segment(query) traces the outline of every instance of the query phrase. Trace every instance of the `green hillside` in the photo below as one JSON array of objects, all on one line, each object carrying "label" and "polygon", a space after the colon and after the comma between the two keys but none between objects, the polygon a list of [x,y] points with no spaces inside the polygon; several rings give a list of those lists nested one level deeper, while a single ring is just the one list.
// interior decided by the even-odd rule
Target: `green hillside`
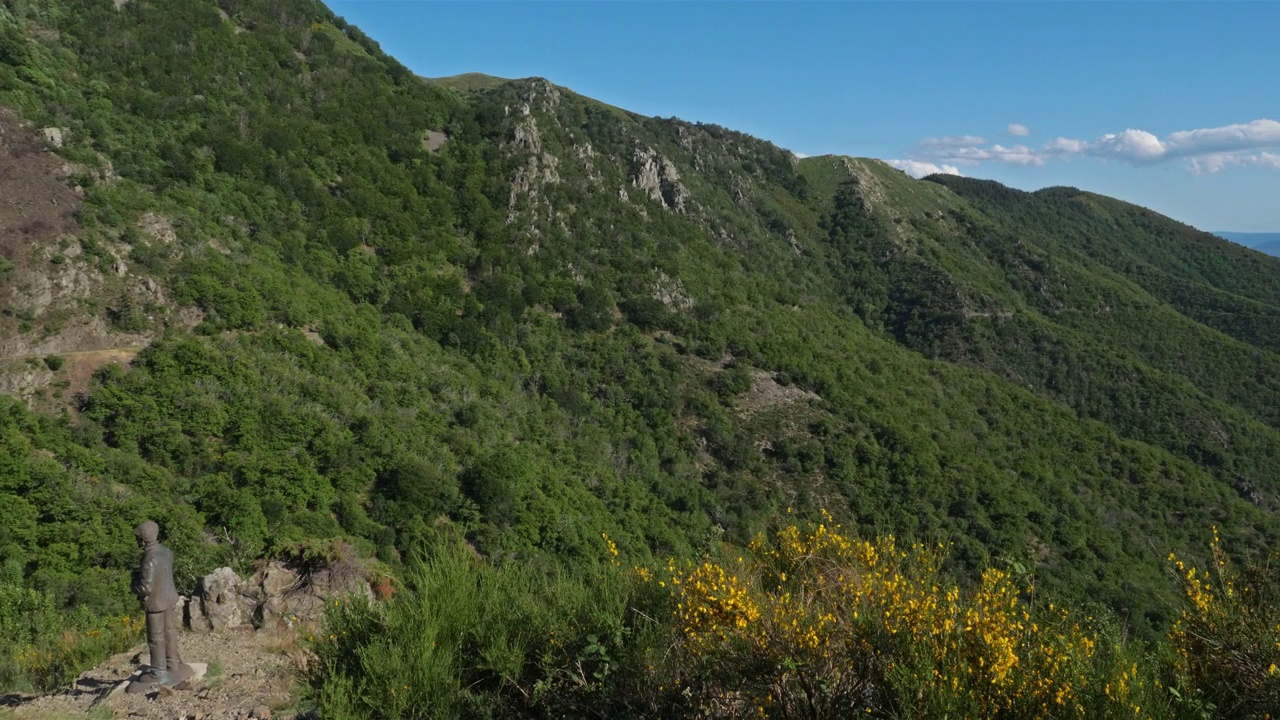
[{"label": "green hillside", "polygon": [[[1022,568],[1058,597],[1108,606],[1139,637],[1162,636],[1177,613],[1167,554],[1200,556],[1215,524],[1233,550],[1265,553],[1280,535],[1280,263],[1132,205],[1067,187],[1027,193],[956,176],[914,180],[875,159],[798,158],[766,142],[718,126],[636,116],[539,79],[507,81],[475,75],[425,82],[312,0],[0,2],[0,103],[32,124],[4,137],[60,127],[66,184],[80,188],[73,227],[1,245],[2,340],[36,349],[79,319],[146,345],[128,369],[107,364],[80,392],[60,357],[99,346],[11,354],[0,372],[45,379],[0,408],[0,630],[25,637],[4,622],[10,596],[76,612],[76,623],[130,611],[131,527],[145,517],[160,520],[179,559],[183,590],[215,566],[291,552],[303,540],[343,538],[395,569],[442,538],[463,538],[488,559],[547,569],[598,562],[603,532],[638,563],[748,541],[789,512],[815,518],[821,509],[861,531],[950,544],[949,569],[964,577],[988,565]],[[98,284],[55,313],[36,301],[32,286],[71,268]]]}]

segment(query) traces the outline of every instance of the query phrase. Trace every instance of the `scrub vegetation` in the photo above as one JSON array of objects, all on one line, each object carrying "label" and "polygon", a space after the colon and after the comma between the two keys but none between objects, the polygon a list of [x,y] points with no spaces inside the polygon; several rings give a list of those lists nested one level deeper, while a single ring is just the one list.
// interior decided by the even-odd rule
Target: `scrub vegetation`
[{"label": "scrub vegetation", "polygon": [[[48,246],[4,242],[0,278],[5,338],[34,342],[59,329],[21,285],[31,269],[114,276],[111,295],[85,297],[75,312],[149,343],[127,368],[106,364],[63,414],[0,399],[0,684],[46,688],[107,647],[87,643],[131,625],[132,526],[146,518],[160,522],[184,593],[206,572],[341,539],[386,564],[405,586],[380,608],[336,608],[316,645],[315,701],[334,717],[456,714],[819,716],[858,706],[888,716],[1189,716],[1260,717],[1276,706],[1269,559],[1280,531],[1280,263],[1143,209],[1069,187],[1025,193],[985,181],[937,176],[919,182],[875,160],[804,158],[722,127],[633,115],[538,79],[419,79],[362,33],[313,0],[41,0],[0,0],[0,104],[38,128],[59,128],[56,154],[79,198],[74,225]],[[39,353],[22,372],[58,374],[71,349]],[[49,671],[60,642],[86,649]],[[1214,527],[1237,564],[1205,548]],[[1209,603],[1186,595],[1191,582],[1208,582]]]}]

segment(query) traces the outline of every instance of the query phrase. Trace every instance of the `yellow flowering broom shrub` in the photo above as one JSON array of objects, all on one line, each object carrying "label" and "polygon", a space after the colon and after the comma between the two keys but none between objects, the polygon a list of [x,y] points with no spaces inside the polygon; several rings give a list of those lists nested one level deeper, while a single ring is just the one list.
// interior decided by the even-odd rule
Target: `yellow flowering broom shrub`
[{"label": "yellow flowering broom shrub", "polygon": [[1240,571],[1228,560],[1215,526],[1211,546],[1212,568],[1204,571],[1171,554],[1168,558],[1177,574],[1185,596],[1184,609],[1169,635],[1173,653],[1174,685],[1177,696],[1215,711],[1220,717],[1245,718],[1280,718],[1280,569],[1273,562],[1247,565]]},{"label": "yellow flowering broom shrub", "polygon": [[419,561],[397,594],[379,605],[347,603],[330,607],[324,628],[306,642],[314,654],[305,678],[320,716],[329,718],[529,717],[852,718],[1280,718],[1280,582],[1270,565],[1233,569],[1214,538],[1214,565],[1208,574],[1171,557],[1185,590],[1185,609],[1167,641],[1151,647],[1126,639],[1120,621],[1108,611],[1096,617],[1043,600],[1022,580],[994,567],[962,586],[944,574],[945,546],[853,537],[827,517],[819,522],[790,524],[739,549],[725,544],[697,561],[670,560],[663,565],[631,567],[617,541],[603,535],[601,562],[566,571],[482,560],[460,545],[443,546]]},{"label": "yellow flowering broom shrub", "polygon": [[1155,687],[1117,639],[1101,640],[1095,623],[1053,605],[1040,607],[1027,604],[1030,588],[1019,588],[1005,572],[989,568],[968,593],[942,579],[940,568],[945,548],[918,544],[902,547],[892,536],[869,541],[849,537],[828,517],[824,523],[786,526],[771,537],[760,536],[741,554],[694,564],[669,563],[666,580],[674,597],[674,689],[691,702],[689,711],[705,717],[839,717],[864,716],[992,718],[1147,717],[1154,708],[1143,709]]}]

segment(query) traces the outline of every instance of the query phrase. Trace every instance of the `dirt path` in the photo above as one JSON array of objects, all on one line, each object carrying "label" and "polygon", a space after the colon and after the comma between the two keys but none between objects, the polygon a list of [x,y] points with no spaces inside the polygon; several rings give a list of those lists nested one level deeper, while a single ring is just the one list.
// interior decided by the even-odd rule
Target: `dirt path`
[{"label": "dirt path", "polygon": [[190,690],[153,692],[148,694],[130,695],[113,691],[148,657],[145,644],[115,656],[84,674],[63,691],[40,696],[13,695],[0,698],[0,720],[100,719],[107,717],[147,720],[243,720],[250,718],[288,720],[296,714],[295,700],[297,671],[304,657],[292,630],[256,631],[246,629],[207,634],[183,633],[180,642],[183,660],[208,664],[207,675]]},{"label": "dirt path", "polygon": [[116,361],[129,362],[139,352],[147,346],[129,346],[115,348],[57,353],[43,353],[0,356],[0,362],[5,362],[32,359],[42,359],[51,355],[55,355],[68,360],[102,360],[107,362]]}]

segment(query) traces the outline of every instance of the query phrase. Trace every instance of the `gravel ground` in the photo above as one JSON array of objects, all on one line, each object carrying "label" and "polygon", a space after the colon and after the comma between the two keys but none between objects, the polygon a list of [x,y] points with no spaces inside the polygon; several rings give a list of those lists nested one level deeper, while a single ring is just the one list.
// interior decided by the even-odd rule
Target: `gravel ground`
[{"label": "gravel ground", "polygon": [[207,675],[188,690],[157,690],[143,695],[114,692],[148,657],[145,644],[113,657],[79,677],[72,686],[60,692],[39,696],[10,696],[5,699],[10,707],[0,709],[1,720],[51,720],[55,718],[108,718],[152,720],[237,720],[249,718],[288,720],[296,716],[297,674],[305,658],[292,629],[274,631],[231,631],[207,634],[183,633],[179,645],[185,662],[208,664]]}]

